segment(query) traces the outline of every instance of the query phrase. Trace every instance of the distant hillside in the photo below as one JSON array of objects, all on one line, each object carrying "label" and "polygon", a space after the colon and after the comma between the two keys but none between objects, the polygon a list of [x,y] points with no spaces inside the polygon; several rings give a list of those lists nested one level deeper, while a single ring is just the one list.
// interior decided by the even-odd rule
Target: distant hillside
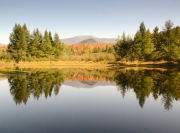
[{"label": "distant hillside", "polygon": [[94,43],[98,42],[91,38],[89,39],[87,39],[80,42],[78,43],[83,44]]},{"label": "distant hillside", "polygon": [[0,43],[0,46],[5,46],[5,44]]},{"label": "distant hillside", "polygon": [[84,40],[90,39],[90,38],[95,40],[96,42],[107,43],[115,43],[116,42],[116,38],[100,38],[92,36],[75,36],[75,37],[63,39],[60,40],[66,44],[75,44],[80,42]]},{"label": "distant hillside", "polygon": [[77,88],[89,89],[88,88],[90,89],[93,88],[100,86],[116,86],[116,83],[114,83],[103,81],[96,81],[98,82],[92,81],[76,81],[68,80],[64,82],[63,85],[69,86]]}]

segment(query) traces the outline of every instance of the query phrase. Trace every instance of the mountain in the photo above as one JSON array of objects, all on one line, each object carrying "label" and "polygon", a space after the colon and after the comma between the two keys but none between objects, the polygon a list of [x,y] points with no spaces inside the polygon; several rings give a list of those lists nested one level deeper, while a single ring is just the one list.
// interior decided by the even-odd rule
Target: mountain
[{"label": "mountain", "polygon": [[96,81],[98,82],[92,81],[74,81],[68,80],[64,82],[63,85],[69,86],[77,88],[91,89],[99,86],[116,86],[116,83],[114,83],[103,81]]},{"label": "mountain", "polygon": [[92,43],[96,43],[98,41],[95,41],[95,40],[91,38],[92,39],[87,39],[80,42],[78,43],[83,44]]},{"label": "mountain", "polygon": [[0,46],[5,46],[5,44],[0,43]]},{"label": "mountain", "polygon": [[76,37],[62,39],[60,40],[66,44],[75,44],[80,42],[84,40],[91,39],[93,39],[98,42],[107,43],[115,43],[116,42],[116,38],[100,38],[92,36],[74,36]]}]

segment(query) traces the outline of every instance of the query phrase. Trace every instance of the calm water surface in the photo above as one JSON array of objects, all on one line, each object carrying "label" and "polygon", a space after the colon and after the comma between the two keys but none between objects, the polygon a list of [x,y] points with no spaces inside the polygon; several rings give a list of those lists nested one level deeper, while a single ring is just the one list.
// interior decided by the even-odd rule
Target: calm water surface
[{"label": "calm water surface", "polygon": [[130,133],[180,133],[180,70],[129,70],[125,69],[119,70],[105,70],[65,69],[37,70],[31,69],[29,74],[15,75],[0,78],[0,105],[1,109],[0,114],[0,133],[49,133],[57,132],[62,133],[121,133],[119,132]]}]

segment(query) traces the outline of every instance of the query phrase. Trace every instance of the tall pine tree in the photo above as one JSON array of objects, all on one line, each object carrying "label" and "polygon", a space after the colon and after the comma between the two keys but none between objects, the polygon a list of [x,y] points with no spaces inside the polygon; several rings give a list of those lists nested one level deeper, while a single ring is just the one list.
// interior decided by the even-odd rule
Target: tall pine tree
[{"label": "tall pine tree", "polygon": [[31,42],[28,48],[29,53],[28,51],[28,53],[33,57],[40,58],[44,56],[44,54],[41,48],[42,44],[42,38],[43,40],[42,35],[41,33],[40,33],[38,29],[37,29],[35,30],[34,30],[32,35],[31,36]]},{"label": "tall pine tree", "polygon": [[134,38],[134,42],[133,51],[134,51],[136,55],[136,59],[141,60],[148,60],[149,54],[150,56],[155,49],[154,44],[152,42],[151,34],[149,30],[146,30],[146,28],[144,23],[143,21],[140,25],[139,30],[136,34]]},{"label": "tall pine tree", "polygon": [[176,42],[176,33],[174,28],[173,30],[173,25],[174,25],[172,21],[169,20],[165,22],[165,26],[164,30],[162,34],[162,43],[161,48],[164,55],[164,59],[168,61],[172,61],[173,60],[175,61],[179,59],[180,53],[180,49]]},{"label": "tall pine tree", "polygon": [[59,36],[56,32],[54,36],[54,41],[53,45],[55,58],[57,58],[61,56],[62,54],[63,56],[63,52],[64,48],[63,44],[60,40]]},{"label": "tall pine tree", "polygon": [[26,40],[26,45],[30,44],[30,33],[25,23],[22,27],[24,31],[24,35]]},{"label": "tall pine tree", "polygon": [[46,30],[44,34],[43,41],[43,47],[42,48],[44,53],[46,57],[51,57],[53,53],[52,54],[53,50],[52,52],[52,46],[51,42],[48,31]]},{"label": "tall pine tree", "polygon": [[10,35],[9,40],[10,38],[10,44],[9,42],[7,52],[9,52],[17,63],[22,60],[25,59],[26,55],[27,46],[26,43],[26,35],[24,30],[20,24],[15,24],[14,29],[13,27],[13,31]]},{"label": "tall pine tree", "polygon": [[153,31],[152,38],[152,42],[153,42],[156,49],[158,52],[160,49],[160,41],[159,28],[156,26]]}]

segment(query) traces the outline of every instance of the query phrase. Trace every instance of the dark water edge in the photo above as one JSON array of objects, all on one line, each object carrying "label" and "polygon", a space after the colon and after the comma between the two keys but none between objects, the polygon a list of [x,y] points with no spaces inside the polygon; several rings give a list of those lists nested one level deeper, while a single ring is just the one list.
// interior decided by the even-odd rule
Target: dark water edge
[{"label": "dark water edge", "polygon": [[29,71],[29,73],[18,75],[11,75],[1,79],[0,84],[0,103],[1,109],[0,120],[0,132],[6,133],[10,132],[14,133],[23,132],[32,133],[45,132],[60,132],[64,133],[81,132],[94,133],[103,132],[118,132],[130,132],[145,132],[149,133],[156,132],[171,132],[175,133],[180,131],[179,125],[180,121],[179,110],[180,112],[180,71],[177,69],[140,69],[136,70],[127,68],[128,69],[109,70],[105,69],[101,70],[73,69],[25,69],[22,71]]}]

